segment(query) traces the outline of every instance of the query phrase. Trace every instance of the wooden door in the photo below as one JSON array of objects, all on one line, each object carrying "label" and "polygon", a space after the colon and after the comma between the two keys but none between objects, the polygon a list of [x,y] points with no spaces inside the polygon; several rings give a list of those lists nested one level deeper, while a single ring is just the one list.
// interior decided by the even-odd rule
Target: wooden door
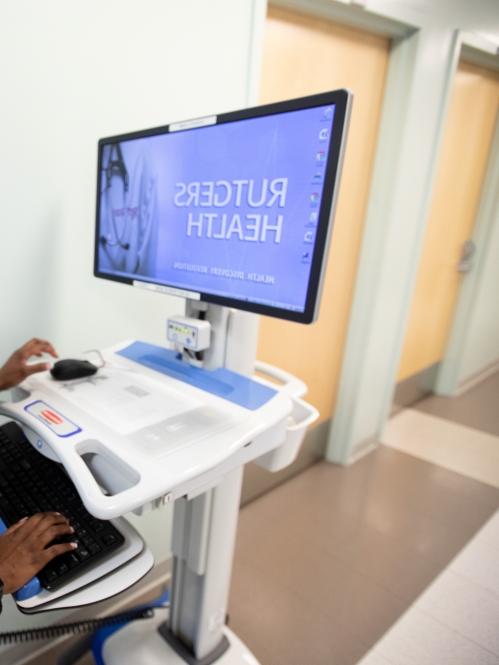
[{"label": "wooden door", "polygon": [[[265,317],[261,318],[258,358],[290,371],[305,381],[309,387],[307,399],[320,410],[320,422],[309,434],[301,458],[292,468],[277,475],[277,481],[323,454],[329,422],[333,412],[351,303],[377,136],[390,46],[387,39],[333,24],[325,20],[281,9],[270,7],[266,24],[261,93],[261,104],[341,88],[349,88],[354,96],[349,135],[319,318],[317,322],[308,326],[286,322]],[[245,496],[253,495],[269,483],[258,477],[253,491],[245,490]]]},{"label": "wooden door", "polygon": [[341,185],[319,319],[315,324],[305,326],[262,317],[258,357],[295,373],[309,385],[308,399],[320,410],[322,420],[329,420],[333,411],[351,302],[374,155],[388,58],[389,45],[386,39],[328,23],[324,20],[310,17],[279,9],[271,9],[267,18],[261,99],[262,103],[271,102],[337,88],[349,88],[354,95],[352,116]]},{"label": "wooden door", "polygon": [[472,235],[496,120],[499,100],[499,73],[462,62],[458,67],[452,93],[423,249],[410,312],[398,376],[398,382],[419,375],[442,359],[450,332],[460,284],[465,277],[457,268],[464,244]]}]

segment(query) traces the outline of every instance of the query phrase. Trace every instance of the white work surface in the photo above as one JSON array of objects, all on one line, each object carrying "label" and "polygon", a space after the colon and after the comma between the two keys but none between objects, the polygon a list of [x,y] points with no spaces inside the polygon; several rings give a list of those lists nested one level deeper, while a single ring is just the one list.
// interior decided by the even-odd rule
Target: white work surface
[{"label": "white work surface", "polygon": [[[102,519],[114,518],[152,502],[169,502],[181,496],[204,491],[215,478],[281,445],[285,438],[288,418],[293,406],[293,399],[287,392],[278,390],[262,407],[252,410],[139,364],[116,353],[131,343],[126,342],[103,352],[106,364],[94,377],[66,382],[55,381],[48,372],[31,377],[22,384],[22,400],[0,405],[0,411],[21,423],[32,442],[43,453],[63,463],[89,512]],[[47,423],[47,409],[55,422],[52,428]],[[108,494],[103,493],[99,484],[105,487]]]}]

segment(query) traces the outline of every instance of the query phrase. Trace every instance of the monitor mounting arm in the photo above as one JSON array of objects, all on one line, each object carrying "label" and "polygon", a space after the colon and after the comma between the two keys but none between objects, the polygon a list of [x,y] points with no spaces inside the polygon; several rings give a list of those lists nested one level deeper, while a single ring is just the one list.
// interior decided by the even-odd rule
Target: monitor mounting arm
[{"label": "monitor mounting arm", "polygon": [[185,316],[193,318],[207,320],[211,326],[211,346],[203,352],[203,366],[207,369],[214,369],[223,367],[247,376],[253,376],[255,366],[259,319],[258,315],[213,304],[187,299]]}]

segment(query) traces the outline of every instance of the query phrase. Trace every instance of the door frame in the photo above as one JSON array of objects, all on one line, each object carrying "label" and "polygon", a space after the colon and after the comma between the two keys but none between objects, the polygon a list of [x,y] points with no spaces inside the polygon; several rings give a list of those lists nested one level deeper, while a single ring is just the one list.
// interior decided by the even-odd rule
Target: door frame
[{"label": "door frame", "polygon": [[493,142],[491,147],[474,228],[471,238],[477,247],[473,259],[473,268],[466,276],[459,289],[458,299],[454,314],[450,337],[437,373],[434,388],[436,394],[444,396],[452,396],[463,392],[499,369],[499,361],[472,377],[462,377],[461,370],[464,352],[468,337],[478,292],[482,282],[483,270],[489,247],[489,243],[495,224],[499,224],[499,115],[495,127]]}]

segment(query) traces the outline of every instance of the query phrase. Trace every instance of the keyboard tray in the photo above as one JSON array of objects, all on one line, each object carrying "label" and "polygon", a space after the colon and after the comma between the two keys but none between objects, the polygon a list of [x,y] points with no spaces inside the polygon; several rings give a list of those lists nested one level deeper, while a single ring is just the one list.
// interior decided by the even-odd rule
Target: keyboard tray
[{"label": "keyboard tray", "polygon": [[152,553],[145,545],[141,537],[133,527],[123,517],[112,521],[125,537],[125,545],[120,550],[118,554],[111,555],[108,560],[100,562],[93,568],[85,572],[62,587],[52,592],[44,589],[38,594],[24,601],[15,601],[21,612],[28,614],[53,610],[73,608],[99,602],[118,594],[131,587],[149,572],[155,563]]},{"label": "keyboard tray", "polygon": [[[38,472],[46,482],[52,470],[56,475],[48,484],[49,491],[52,485],[57,484],[62,492],[57,498],[67,498],[73,507],[81,510],[86,519],[102,524],[103,533],[119,533],[119,544],[105,552],[99,552],[100,557],[90,557],[71,571],[72,575],[62,575],[57,581],[57,585],[44,584],[43,589],[37,576],[33,578],[13,596],[20,610],[27,613],[79,606],[103,600],[120,592],[131,586],[148,572],[154,563],[152,555],[137,532],[124,519],[119,518],[106,522],[95,520],[84,509],[78,497],[72,497],[73,486],[60,466],[37,453],[26,440],[18,425],[14,423],[8,423],[0,427],[0,446],[3,452],[0,481],[3,515],[11,524],[22,516],[19,511],[26,509],[26,514],[33,514],[28,497],[50,502],[54,500],[50,493],[45,497],[38,492],[30,494],[28,485],[23,492],[24,483],[37,482]],[[47,504],[39,507],[37,511],[58,509],[65,513],[64,505],[56,506]],[[83,548],[86,534],[76,532],[74,538],[78,533]],[[66,555],[54,559],[52,563],[63,562]],[[2,531],[7,527],[1,520]]]}]

